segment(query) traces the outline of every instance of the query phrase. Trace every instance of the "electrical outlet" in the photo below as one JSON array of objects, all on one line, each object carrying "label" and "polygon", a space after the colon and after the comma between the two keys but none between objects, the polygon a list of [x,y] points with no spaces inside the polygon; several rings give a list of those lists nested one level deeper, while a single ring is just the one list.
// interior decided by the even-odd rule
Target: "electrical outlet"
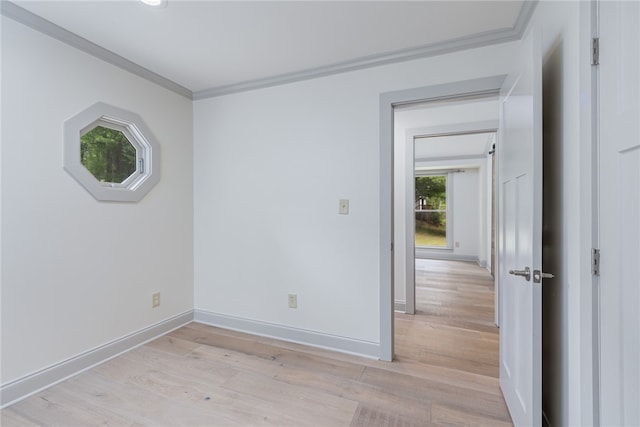
[{"label": "electrical outlet", "polygon": [[157,292],[152,294],[152,308],[155,308],[160,306],[160,292]]},{"label": "electrical outlet", "polygon": [[349,200],[347,199],[341,199],[339,202],[339,214],[344,215],[348,215],[349,213]]},{"label": "electrical outlet", "polygon": [[460,247],[460,242],[455,242],[455,247],[458,248]]},{"label": "electrical outlet", "polygon": [[297,295],[295,294],[289,294],[288,297],[288,304],[289,308],[297,308]]}]

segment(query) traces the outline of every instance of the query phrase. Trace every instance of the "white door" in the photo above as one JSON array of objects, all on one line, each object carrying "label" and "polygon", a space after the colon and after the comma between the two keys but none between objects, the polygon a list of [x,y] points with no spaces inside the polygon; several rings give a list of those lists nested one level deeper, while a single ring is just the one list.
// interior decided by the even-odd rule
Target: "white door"
[{"label": "white door", "polygon": [[539,38],[533,31],[522,41],[522,57],[516,72],[508,77],[504,87],[502,115],[502,136],[498,146],[499,164],[499,236],[500,326],[500,384],[513,421],[516,426],[541,426],[541,281],[539,275],[541,264],[542,180],[542,84],[540,46]]},{"label": "white door", "polygon": [[602,426],[640,426],[640,120],[640,3],[636,1],[610,2],[600,2],[600,124],[599,217],[600,261],[600,400],[601,404],[600,417]]}]

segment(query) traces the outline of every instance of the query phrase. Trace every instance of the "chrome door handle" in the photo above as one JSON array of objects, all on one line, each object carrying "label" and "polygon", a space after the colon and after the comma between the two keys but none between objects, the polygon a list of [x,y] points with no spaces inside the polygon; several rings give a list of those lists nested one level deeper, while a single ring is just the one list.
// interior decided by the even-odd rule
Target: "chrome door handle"
[{"label": "chrome door handle", "polygon": [[524,270],[509,270],[509,274],[525,277],[526,281],[530,281],[531,275],[530,269],[527,265]]},{"label": "chrome door handle", "polygon": [[540,283],[542,278],[543,279],[549,279],[554,278],[554,275],[550,273],[546,273],[542,272],[539,270],[534,270],[533,273],[533,279],[534,283]]}]

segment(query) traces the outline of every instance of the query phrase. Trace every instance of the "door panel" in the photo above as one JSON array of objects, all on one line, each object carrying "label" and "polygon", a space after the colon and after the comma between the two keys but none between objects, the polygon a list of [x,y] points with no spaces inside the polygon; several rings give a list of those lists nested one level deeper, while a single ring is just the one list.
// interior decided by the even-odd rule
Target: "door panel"
[{"label": "door panel", "polygon": [[600,133],[600,163],[599,180],[600,208],[599,235],[601,252],[600,275],[600,348],[601,372],[600,381],[601,425],[640,426],[640,207],[640,2],[600,2],[600,8]]},{"label": "door panel", "polygon": [[[542,178],[542,101],[541,94],[542,84],[539,36],[532,31],[522,42],[522,57],[515,72],[510,75],[504,89],[502,109],[502,144],[498,147],[501,215],[499,220],[500,246],[499,278],[501,286],[500,295],[500,384],[513,421],[516,426],[541,425],[541,283],[533,282],[533,270],[541,268]],[[526,268],[530,269],[530,278],[523,277]],[[510,274],[510,270],[521,270],[521,275]]]}]

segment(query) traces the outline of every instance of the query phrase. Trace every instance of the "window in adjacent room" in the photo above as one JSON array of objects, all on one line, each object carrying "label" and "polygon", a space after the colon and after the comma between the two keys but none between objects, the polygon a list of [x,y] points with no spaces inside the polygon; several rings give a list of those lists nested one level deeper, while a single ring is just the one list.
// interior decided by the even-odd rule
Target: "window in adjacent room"
[{"label": "window in adjacent room", "polygon": [[447,232],[449,223],[448,218],[448,209],[447,174],[443,175],[415,176],[415,242],[416,246],[426,247],[447,248],[448,246]]}]

